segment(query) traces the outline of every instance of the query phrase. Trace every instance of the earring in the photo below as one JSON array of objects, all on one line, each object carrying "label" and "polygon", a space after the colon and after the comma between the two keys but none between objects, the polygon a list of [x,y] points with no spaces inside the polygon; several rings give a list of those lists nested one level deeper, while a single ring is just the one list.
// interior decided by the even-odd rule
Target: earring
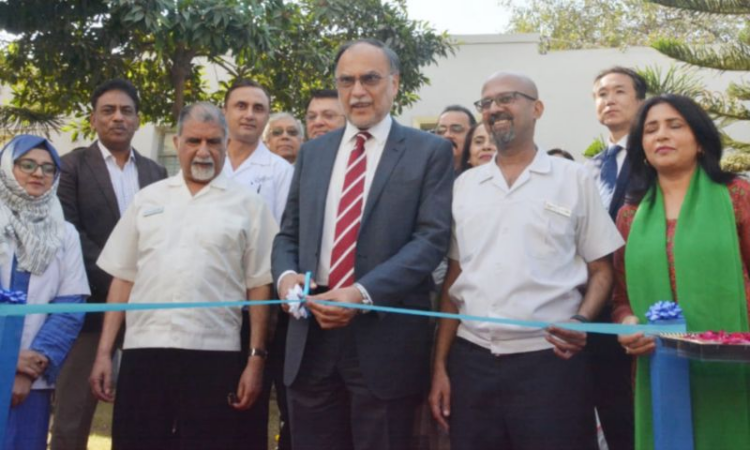
[{"label": "earring", "polygon": [[645,157],[644,159],[644,165],[648,167],[649,165],[650,167],[650,165],[647,159]]}]

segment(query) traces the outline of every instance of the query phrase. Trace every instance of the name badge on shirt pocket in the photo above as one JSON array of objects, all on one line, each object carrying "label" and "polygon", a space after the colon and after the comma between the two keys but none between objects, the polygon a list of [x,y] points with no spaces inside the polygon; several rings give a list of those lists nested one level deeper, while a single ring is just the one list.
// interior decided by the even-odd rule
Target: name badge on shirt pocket
[{"label": "name badge on shirt pocket", "polygon": [[544,207],[546,211],[547,210],[560,215],[570,218],[572,213],[570,209],[564,207],[559,205],[556,205],[548,201],[545,201]]},{"label": "name badge on shirt pocket", "polygon": [[148,217],[153,215],[160,214],[164,212],[164,207],[162,206],[160,207],[155,207],[150,209],[143,212],[143,217]]}]

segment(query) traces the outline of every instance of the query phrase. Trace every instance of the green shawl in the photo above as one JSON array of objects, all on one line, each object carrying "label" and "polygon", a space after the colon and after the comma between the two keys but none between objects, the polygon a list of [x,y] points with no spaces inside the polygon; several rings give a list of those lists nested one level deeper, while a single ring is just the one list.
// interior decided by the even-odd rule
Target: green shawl
[{"label": "green shawl", "polygon": [[[674,235],[674,266],[676,277],[676,295],[685,317],[688,331],[724,330],[731,331],[748,331],[748,314],[744,287],[743,270],[733,206],[727,186],[715,183],[698,166],[683,202]],[[750,371],[745,364],[692,362],[690,371],[695,450],[750,449]],[[673,300],[669,276],[666,249],[666,219],[662,192],[658,184],[646,194],[635,215],[625,250],[625,265],[628,297],[634,313],[642,323],[646,322],[645,314],[651,305],[660,300]],[[653,449],[652,411],[648,357],[640,357],[637,364],[636,387],[636,450]]]}]

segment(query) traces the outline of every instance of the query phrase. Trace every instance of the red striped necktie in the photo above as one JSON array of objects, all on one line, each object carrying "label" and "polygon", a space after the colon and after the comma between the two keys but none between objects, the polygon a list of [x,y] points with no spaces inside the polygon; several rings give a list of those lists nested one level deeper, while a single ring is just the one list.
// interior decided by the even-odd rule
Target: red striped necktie
[{"label": "red striped necktie", "polygon": [[328,283],[330,289],[336,289],[353,285],[355,280],[354,269],[356,257],[356,243],[360,227],[364,198],[365,175],[367,164],[365,150],[365,143],[371,136],[367,131],[361,131],[356,136],[355,148],[350,153],[335,223],[334,242],[331,257],[331,266]]}]

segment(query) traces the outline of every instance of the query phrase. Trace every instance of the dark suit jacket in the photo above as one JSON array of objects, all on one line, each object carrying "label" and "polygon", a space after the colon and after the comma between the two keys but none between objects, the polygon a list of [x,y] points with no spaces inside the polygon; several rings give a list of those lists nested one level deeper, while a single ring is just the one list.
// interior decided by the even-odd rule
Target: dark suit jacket
[{"label": "dark suit jacket", "polygon": [[[58,192],[66,220],[72,223],[79,232],[85,266],[91,291],[88,301],[98,303],[106,302],[111,277],[97,266],[96,262],[103,247],[120,217],[119,208],[107,167],[96,142],[90,146],[78,148],[62,157],[62,168]],[[134,151],[140,188],[167,177],[166,168]],[[97,330],[101,328],[102,314],[87,314],[83,330]]]},{"label": "dark suit jacket", "polygon": [[[394,121],[368,194],[358,238],[355,271],[356,280],[367,289],[375,305],[428,310],[430,306],[431,274],[446,253],[450,239],[453,168],[451,145],[448,141],[427,133],[401,126]],[[429,386],[429,362],[433,332],[428,319],[415,316],[370,313],[356,316],[352,321],[361,368],[368,385],[377,396],[387,400],[418,393]],[[333,166],[344,131],[340,129],[304,144],[299,154],[281,229],[274,242],[272,268],[275,280],[286,270],[316,272],[320,253],[326,197]],[[290,320],[286,352],[285,383],[292,384],[299,371],[310,320]]]}]

